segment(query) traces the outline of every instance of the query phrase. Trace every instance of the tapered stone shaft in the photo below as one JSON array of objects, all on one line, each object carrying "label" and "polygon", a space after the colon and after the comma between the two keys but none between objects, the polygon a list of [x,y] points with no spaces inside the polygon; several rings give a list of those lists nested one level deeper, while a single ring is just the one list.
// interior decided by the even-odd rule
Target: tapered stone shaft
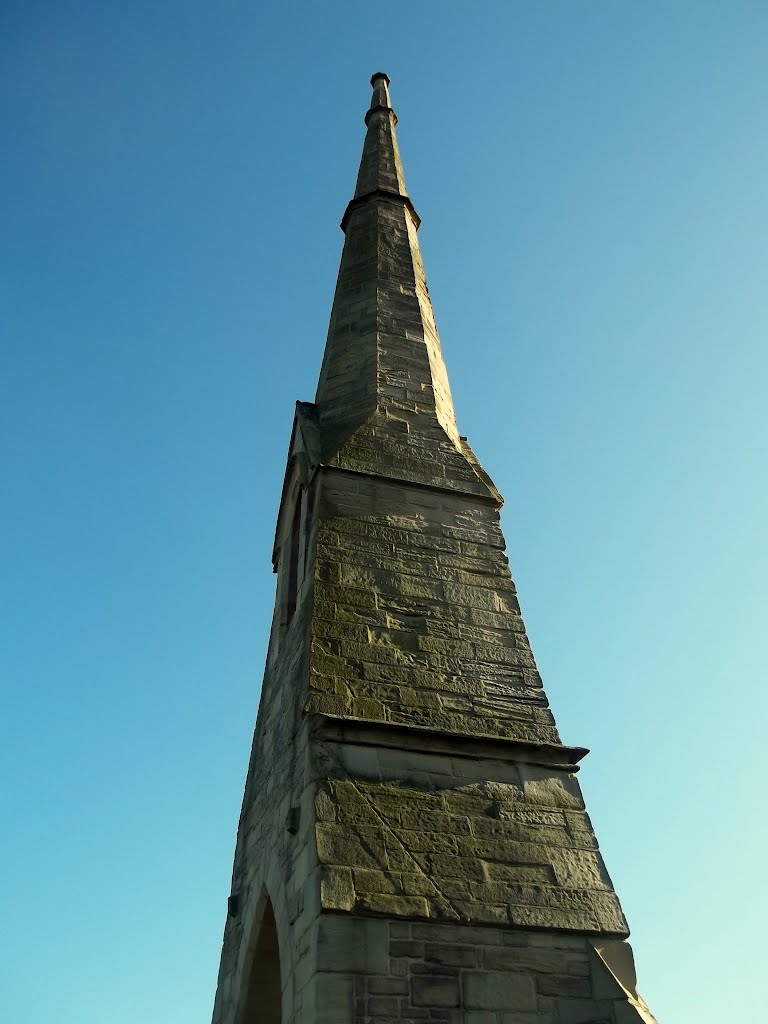
[{"label": "tapered stone shaft", "polygon": [[466,1024],[651,1024],[654,1019],[637,992],[627,926],[588,817],[576,776],[586,749],[562,743],[528,642],[499,524],[500,495],[459,432],[418,242],[419,218],[407,194],[386,74],[376,73],[355,193],[342,219],[345,240],[315,403],[297,403],[273,552],[277,598],[240,823],[213,1024],[387,1024],[432,1021]]}]

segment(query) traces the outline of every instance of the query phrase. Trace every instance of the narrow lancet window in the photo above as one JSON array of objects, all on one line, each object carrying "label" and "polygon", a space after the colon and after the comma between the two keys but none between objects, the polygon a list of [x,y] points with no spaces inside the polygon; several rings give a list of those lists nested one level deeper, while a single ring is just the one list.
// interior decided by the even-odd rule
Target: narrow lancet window
[{"label": "narrow lancet window", "polygon": [[302,496],[302,492],[298,493],[295,504],[291,527],[290,535],[288,539],[286,591],[286,622],[289,623],[292,619],[296,609],[299,581],[299,566]]},{"label": "narrow lancet window", "polygon": [[282,1003],[280,963],[278,941],[275,919],[271,904],[267,902],[256,947],[243,1020],[243,1024],[282,1024]]}]

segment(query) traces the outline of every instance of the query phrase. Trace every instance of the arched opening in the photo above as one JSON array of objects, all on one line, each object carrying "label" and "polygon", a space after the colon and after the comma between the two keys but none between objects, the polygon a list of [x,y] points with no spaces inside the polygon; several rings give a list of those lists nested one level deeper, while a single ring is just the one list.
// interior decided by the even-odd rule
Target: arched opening
[{"label": "arched opening", "polygon": [[288,574],[286,592],[286,622],[290,624],[296,609],[299,580],[299,560],[302,502],[303,492],[300,491],[296,500],[288,544]]},{"label": "arched opening", "polygon": [[271,903],[267,901],[256,946],[243,1020],[243,1024],[281,1024],[282,1020],[280,964],[277,931]]}]

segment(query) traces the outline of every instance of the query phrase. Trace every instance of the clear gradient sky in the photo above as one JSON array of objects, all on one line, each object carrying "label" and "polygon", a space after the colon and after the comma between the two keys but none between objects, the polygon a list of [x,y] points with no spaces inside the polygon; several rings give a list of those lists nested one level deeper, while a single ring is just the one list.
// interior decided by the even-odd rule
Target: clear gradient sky
[{"label": "clear gradient sky", "polygon": [[642,992],[663,1024],[757,1023],[765,1012],[766,505],[768,5],[758,1],[293,3],[6,0],[0,11],[0,211],[0,601],[2,827],[0,1022],[10,1024],[209,1024],[236,828],[274,596],[269,554],[295,399],[313,399],[341,246],[338,223],[354,185],[373,70],[389,72],[408,187],[423,221],[420,238],[461,427],[506,499],[503,521],[531,640],[565,741],[592,748],[581,775],[589,810],[633,932]]}]

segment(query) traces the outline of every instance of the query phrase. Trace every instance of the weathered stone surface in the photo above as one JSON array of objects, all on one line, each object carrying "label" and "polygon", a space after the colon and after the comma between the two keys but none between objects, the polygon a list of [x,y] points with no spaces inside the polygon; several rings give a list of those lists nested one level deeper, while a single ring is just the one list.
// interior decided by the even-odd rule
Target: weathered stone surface
[{"label": "weathered stone surface", "polygon": [[524,974],[509,972],[502,973],[489,971],[479,972],[469,971],[464,976],[464,995],[467,1008],[499,1010],[531,1010],[536,1008],[536,992],[533,979]]},{"label": "weathered stone surface", "polygon": [[[330,779],[314,800],[323,810],[323,821],[317,824],[318,854],[322,864],[353,871],[342,876],[353,885],[357,910],[399,913],[491,923],[515,923],[551,927],[577,928],[583,931],[624,934],[627,929],[598,853],[577,844],[558,811],[530,806],[516,786],[491,782],[454,788],[448,758],[429,757],[429,770],[419,771],[419,758],[393,753],[378,781]],[[352,899],[346,887],[341,897],[337,888],[321,894],[322,906],[339,910],[339,899]],[[397,766],[424,777],[425,785],[419,789],[398,778]],[[413,904],[406,899],[417,896],[425,899]],[[568,787],[555,787],[555,792],[569,792]],[[442,761],[443,773],[433,771]]]},{"label": "weathered stone surface", "polygon": [[[355,478],[334,477],[329,498],[320,497],[320,521],[315,558],[315,585],[337,582],[340,587],[314,607],[310,685],[325,696],[310,698],[306,708],[329,714],[477,735],[495,735],[532,742],[560,741],[527,643],[508,567],[495,546],[473,545],[472,571],[423,556],[425,537],[440,542],[445,525],[466,518],[466,501],[445,494],[423,493],[419,510],[406,519],[409,529],[402,529],[404,515],[388,516],[381,511],[399,498],[387,480],[369,481],[362,492]],[[486,521],[489,535],[498,530],[498,513],[491,504],[474,509],[476,522]],[[479,630],[466,624],[474,611],[494,616],[492,629]],[[367,595],[361,608],[354,605],[359,593]],[[403,602],[412,602],[405,618]],[[396,518],[398,527],[383,525]]]},{"label": "weathered stone surface", "polygon": [[420,1021],[474,1024],[654,1024],[637,993],[623,915],[601,857],[575,775],[580,750],[562,745],[530,647],[500,531],[500,496],[458,429],[417,239],[418,218],[406,191],[385,75],[377,75],[356,192],[342,222],[346,236],[316,402],[297,404],[273,554],[279,587],[243,804],[213,1024],[413,1024]]},{"label": "weathered stone surface", "polygon": [[345,910],[351,910],[355,902],[355,891],[352,878],[352,872],[349,868],[329,867],[324,870],[321,882],[321,901],[323,906],[330,909]]},{"label": "weathered stone surface", "polygon": [[417,977],[413,978],[411,985],[412,1001],[415,1006],[442,1007],[456,1007],[460,1004],[458,979],[453,977],[431,976]]}]

